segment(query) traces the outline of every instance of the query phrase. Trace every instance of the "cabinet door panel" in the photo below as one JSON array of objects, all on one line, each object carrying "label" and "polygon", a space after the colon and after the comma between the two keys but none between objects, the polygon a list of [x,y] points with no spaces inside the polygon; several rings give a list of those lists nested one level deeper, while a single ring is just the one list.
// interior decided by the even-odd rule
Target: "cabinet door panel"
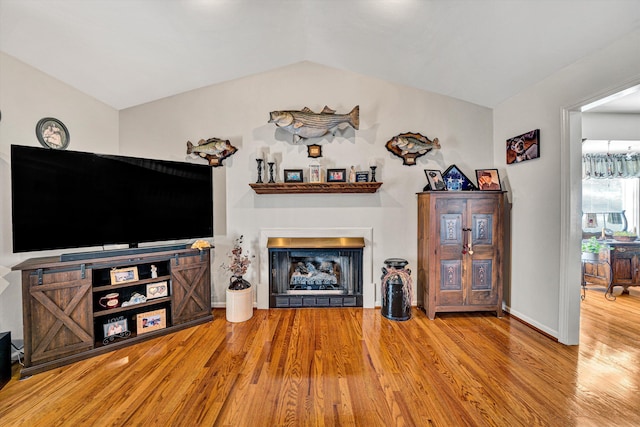
[{"label": "cabinet door panel", "polygon": [[439,244],[434,249],[433,257],[436,265],[440,266],[435,275],[435,281],[437,287],[434,300],[436,306],[451,305],[462,305],[464,300],[463,287],[464,276],[462,255],[464,216],[466,204],[465,199],[452,199],[448,200],[436,200],[437,233],[440,237]]},{"label": "cabinet door panel", "polygon": [[25,332],[25,355],[30,355],[26,365],[52,360],[84,351],[93,347],[93,325],[91,291],[91,277],[90,270],[86,270],[83,278],[80,270],[55,272],[46,270],[39,274],[25,272],[28,276],[28,303],[26,307],[29,327]]},{"label": "cabinet door panel", "polygon": [[205,251],[195,256],[181,257],[177,259],[172,258],[171,265],[172,288],[174,301],[172,306],[173,314],[173,324],[179,324],[211,314],[211,279],[208,273],[209,259],[209,251]]},{"label": "cabinet door panel", "polygon": [[633,279],[633,258],[628,256],[619,256],[617,254],[613,261],[613,270],[614,272],[613,283],[628,284],[632,283]]}]

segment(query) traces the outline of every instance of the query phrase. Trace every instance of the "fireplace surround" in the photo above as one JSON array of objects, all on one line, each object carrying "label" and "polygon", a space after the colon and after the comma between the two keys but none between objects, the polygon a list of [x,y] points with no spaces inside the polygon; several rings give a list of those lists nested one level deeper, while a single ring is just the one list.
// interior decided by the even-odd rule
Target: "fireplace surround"
[{"label": "fireplace surround", "polygon": [[369,227],[334,227],[332,228],[264,228],[260,229],[259,248],[259,283],[256,287],[257,297],[257,308],[264,309],[269,309],[270,295],[269,279],[270,273],[268,239],[273,238],[331,238],[338,236],[345,238],[357,237],[363,239],[364,243],[362,250],[362,308],[375,308],[375,285],[373,279],[373,229]]}]

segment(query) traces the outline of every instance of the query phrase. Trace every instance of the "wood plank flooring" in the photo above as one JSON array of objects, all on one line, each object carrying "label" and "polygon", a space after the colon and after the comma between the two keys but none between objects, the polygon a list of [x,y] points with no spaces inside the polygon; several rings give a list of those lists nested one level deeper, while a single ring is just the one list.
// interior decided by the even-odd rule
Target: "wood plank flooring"
[{"label": "wood plank flooring", "polygon": [[500,319],[491,314],[439,314],[433,322],[414,307],[412,320],[397,323],[381,316],[379,309],[295,309],[255,310],[253,319],[239,324],[227,323],[223,309],[215,309],[213,322],[20,380],[16,368],[12,379],[0,392],[0,426],[437,426],[640,426],[640,297],[625,295],[608,302],[599,290],[588,290],[582,305],[581,346],[562,346],[507,315]]}]

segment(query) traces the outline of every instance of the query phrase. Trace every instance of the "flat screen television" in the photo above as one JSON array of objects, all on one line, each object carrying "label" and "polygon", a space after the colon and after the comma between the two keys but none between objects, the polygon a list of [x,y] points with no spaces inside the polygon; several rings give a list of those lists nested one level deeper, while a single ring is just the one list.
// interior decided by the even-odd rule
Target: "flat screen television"
[{"label": "flat screen television", "polygon": [[21,252],[127,244],[132,248],[143,242],[154,242],[213,237],[213,201],[212,172],[210,166],[181,162],[11,145],[12,228],[14,252]]}]

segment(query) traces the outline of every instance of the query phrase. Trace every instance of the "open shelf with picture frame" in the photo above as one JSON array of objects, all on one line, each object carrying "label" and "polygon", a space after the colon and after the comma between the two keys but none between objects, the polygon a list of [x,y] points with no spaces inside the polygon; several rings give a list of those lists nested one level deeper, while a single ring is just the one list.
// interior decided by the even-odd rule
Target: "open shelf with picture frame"
[{"label": "open shelf with picture frame", "polygon": [[285,183],[251,183],[249,184],[256,194],[302,194],[325,193],[376,193],[383,183],[381,182],[287,182]]},{"label": "open shelf with picture frame", "polygon": [[211,305],[210,250],[185,248],[164,251],[62,261],[57,257],[31,258],[13,268],[22,271],[25,350],[24,366],[21,372],[22,377],[67,364],[151,338],[213,320]]}]

